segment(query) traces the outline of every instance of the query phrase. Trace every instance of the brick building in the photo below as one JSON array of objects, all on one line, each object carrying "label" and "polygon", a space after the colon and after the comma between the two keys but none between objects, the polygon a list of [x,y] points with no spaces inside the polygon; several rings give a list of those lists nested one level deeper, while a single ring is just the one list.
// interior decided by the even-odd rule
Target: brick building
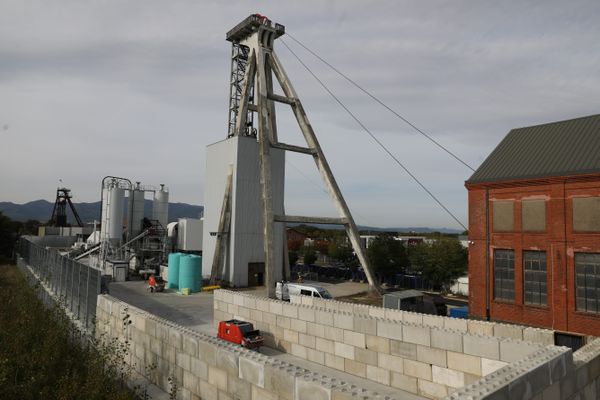
[{"label": "brick building", "polygon": [[469,252],[470,312],[471,316],[551,328],[561,331],[600,335],[600,114],[586,117],[512,130],[488,157],[466,183],[469,197]]}]

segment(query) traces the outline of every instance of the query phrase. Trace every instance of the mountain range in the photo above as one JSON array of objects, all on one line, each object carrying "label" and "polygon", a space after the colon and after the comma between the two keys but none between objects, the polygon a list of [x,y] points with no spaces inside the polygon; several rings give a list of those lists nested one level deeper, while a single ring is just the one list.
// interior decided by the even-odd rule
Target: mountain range
[{"label": "mountain range", "polygon": [[[44,200],[37,200],[22,204],[17,204],[10,202],[0,202],[0,212],[12,219],[18,221],[37,220],[43,222],[47,222],[51,217],[54,203]],[[447,228],[411,227],[391,227],[387,228],[364,226],[358,226],[359,230],[363,231],[380,232],[407,232],[422,233],[437,232],[454,234],[461,233],[462,230]],[[168,214],[170,222],[176,221],[180,218],[198,218],[203,212],[203,206],[193,205],[185,203],[169,203]],[[95,220],[100,220],[101,202],[94,202],[92,203],[74,203],[75,209],[84,223],[89,223]],[[145,212],[145,216],[151,217],[152,213],[152,200],[146,199],[144,204]],[[68,221],[74,225],[75,221],[68,208]],[[323,228],[338,229],[337,225],[323,226]],[[292,226],[295,224],[287,224]]]},{"label": "mountain range", "polygon": [[[51,219],[54,203],[44,200],[37,200],[23,204],[17,204],[10,202],[0,202],[0,212],[12,219],[18,221],[37,220],[41,222],[46,222]],[[192,205],[185,203],[169,203],[168,212],[169,222],[177,221],[180,218],[198,218],[203,212],[203,206]],[[85,223],[89,223],[95,220],[99,221],[101,212],[101,201],[89,203],[74,203],[75,208],[81,219]],[[151,217],[152,213],[152,200],[145,199],[144,211],[145,217]],[[68,223],[76,224],[69,208],[67,206]]]}]

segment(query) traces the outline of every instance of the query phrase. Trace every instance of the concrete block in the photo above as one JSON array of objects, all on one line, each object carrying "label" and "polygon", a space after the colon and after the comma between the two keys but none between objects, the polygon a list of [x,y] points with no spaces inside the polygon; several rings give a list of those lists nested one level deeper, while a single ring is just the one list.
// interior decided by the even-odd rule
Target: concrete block
[{"label": "concrete block", "polygon": [[307,333],[307,322],[296,318],[292,318],[294,319],[291,319],[290,329],[291,329],[300,333]]},{"label": "concrete block", "polygon": [[[252,400],[278,400],[278,398],[275,394],[255,386],[252,386]],[[220,396],[218,400],[221,400]]]},{"label": "concrete block", "polygon": [[182,339],[183,341],[183,352],[184,352],[193,357],[196,357],[198,354],[198,339],[190,335],[184,335]]},{"label": "concrete block", "polygon": [[507,362],[512,362],[520,360],[524,358],[528,355],[539,349],[542,345],[534,343],[514,340],[500,340],[500,360]]},{"label": "concrete block", "polygon": [[274,301],[270,301],[269,304],[269,312],[274,314],[277,315],[283,315],[283,304],[279,302]]},{"label": "concrete block", "polygon": [[259,387],[264,389],[264,364],[248,358],[244,357],[239,357],[239,378],[251,383],[251,384]]},{"label": "concrete block", "polygon": [[331,389],[323,386],[315,382],[305,380],[301,377],[297,377],[295,385],[295,400],[331,400]]},{"label": "concrete block", "polygon": [[524,340],[542,344],[545,345],[554,345],[554,335],[553,331],[543,329],[528,327],[523,328],[523,338]]},{"label": "concrete block", "polygon": [[353,315],[349,314],[345,314],[338,313],[334,314],[333,313],[334,326],[341,329],[348,330],[353,330],[354,328],[354,319]]},{"label": "concrete block", "polygon": [[422,326],[410,325],[404,325],[402,330],[403,332],[403,341],[405,342],[418,344],[426,346],[431,346],[430,338],[430,334],[431,328]]},{"label": "concrete block", "polygon": [[289,372],[286,367],[267,365],[265,368],[265,389],[285,400],[293,400],[294,393],[295,379],[294,375]]},{"label": "concrete block", "polygon": [[277,323],[275,324],[279,327],[285,329],[290,329],[291,326],[291,322],[290,318],[278,315],[277,314],[276,319]]},{"label": "concrete block", "polygon": [[312,362],[319,363],[317,364],[325,365],[325,353],[315,350],[311,348],[307,348],[306,351],[307,355],[307,359]]},{"label": "concrete block", "polygon": [[507,365],[508,365],[508,363],[501,361],[488,359],[486,358],[481,358],[481,368],[482,376],[486,376],[502,368]]},{"label": "concrete block", "polygon": [[315,313],[315,322],[322,325],[327,326],[334,326],[334,322],[332,313],[331,311],[323,310],[316,310]]},{"label": "concrete block", "polygon": [[467,325],[467,332],[471,334],[478,334],[486,336],[493,336],[493,330],[494,324],[489,322],[473,320],[468,320]]},{"label": "concrete block", "polygon": [[416,344],[403,342],[395,340],[390,340],[390,354],[399,356],[405,359],[417,360]]},{"label": "concrete block", "polygon": [[386,308],[385,310],[384,319],[398,321],[403,321],[403,317],[404,311],[394,309],[390,309]]},{"label": "concrete block", "polygon": [[403,374],[392,372],[391,377],[390,385],[395,388],[408,392],[416,394],[418,391],[417,378],[413,377],[407,376]]},{"label": "concrete block", "polygon": [[220,348],[217,351],[216,366],[221,369],[234,376],[238,376],[239,366],[239,354]]},{"label": "concrete block", "polygon": [[448,369],[433,365],[432,368],[432,378],[433,382],[455,388],[460,388],[465,385],[465,381],[464,372]]},{"label": "concrete block", "polygon": [[448,392],[447,387],[443,385],[426,380],[418,379],[418,394],[429,398],[438,399],[447,396]]},{"label": "concrete block", "polygon": [[317,337],[315,339],[315,348],[319,351],[320,351],[333,354],[335,351],[334,347],[334,343],[333,341]]},{"label": "concrete block", "polygon": [[238,309],[236,315],[236,319],[247,320],[250,318],[250,309],[242,306],[238,306]]},{"label": "concrete block", "polygon": [[389,386],[390,382],[390,371],[386,369],[381,368],[371,365],[366,365],[366,375],[367,379],[377,382],[384,385]]},{"label": "concrete block", "polygon": [[366,345],[367,349],[369,349],[379,353],[383,353],[388,354],[390,353],[390,340],[387,338],[380,337],[372,335],[366,335]]},{"label": "concrete block", "polygon": [[345,366],[344,365],[344,358],[337,356],[333,354],[325,353],[325,365],[328,367],[336,369],[342,371],[344,371]]},{"label": "concrete block", "polygon": [[461,353],[457,353],[448,351],[447,354],[447,360],[448,368],[451,369],[461,371],[478,376],[482,376],[481,363],[481,358],[474,356]]},{"label": "concrete block", "polygon": [[216,353],[217,355],[216,347],[212,344],[202,341],[198,341],[198,358],[205,362],[209,365],[216,366]]},{"label": "concrete block", "polygon": [[176,350],[181,351],[182,351],[183,347],[182,342],[182,334],[177,328],[171,327],[169,329],[169,336],[168,341],[169,345],[173,346]]},{"label": "concrete block", "polygon": [[272,327],[278,326],[277,325],[277,315],[269,312],[262,312],[262,321],[266,324]]},{"label": "concrete block", "polygon": [[[234,399],[237,400],[252,400],[252,384],[244,380],[235,377],[230,375],[228,378],[228,391],[235,396]],[[202,391],[198,395],[203,396]]]},{"label": "concrete block", "polygon": [[298,344],[292,342],[291,347],[291,353],[295,356],[303,359],[307,359],[307,348]]},{"label": "concrete block", "polygon": [[[556,382],[564,378],[567,374],[570,368],[573,364],[572,353],[567,351],[560,356],[553,359],[549,362],[550,366],[550,370],[551,378],[552,382]],[[596,377],[599,375],[594,371],[591,376]]]},{"label": "concrete block", "polygon": [[404,312],[402,318],[403,322],[410,324],[423,325],[423,314],[411,312]]},{"label": "concrete block", "polygon": [[304,333],[299,333],[295,332],[298,338],[298,343],[301,345],[311,349],[315,349],[316,347],[316,337],[312,335],[302,334]]},{"label": "concrete block", "polygon": [[497,338],[478,335],[465,335],[463,338],[463,350],[465,354],[473,355],[486,358],[500,360],[500,344]]},{"label": "concrete block", "polygon": [[191,372],[187,371],[184,370],[183,375],[183,387],[191,392],[196,393],[198,392],[197,384],[197,380]]},{"label": "concrete block", "polygon": [[379,353],[377,356],[377,365],[380,367],[393,372],[402,373],[404,369],[404,360],[403,358],[391,355]]},{"label": "concrete block", "polygon": [[244,304],[244,300],[245,296],[243,296],[237,293],[234,293],[233,296],[233,304],[234,304],[238,306],[243,306]]},{"label": "concrete block", "polygon": [[176,363],[177,365],[185,370],[190,371],[191,369],[191,362],[190,355],[187,354],[182,352],[177,352],[176,359]]},{"label": "concrete block", "polygon": [[431,365],[424,363],[416,361],[410,360],[405,359],[403,367],[404,374],[410,376],[415,377],[419,379],[423,379],[431,381],[432,377],[432,369]]},{"label": "concrete block", "polygon": [[378,364],[378,355],[379,354],[374,351],[360,348],[355,348],[355,360],[359,362],[371,365],[377,366]]},{"label": "concrete block", "polygon": [[377,327],[376,320],[371,318],[367,318],[356,316],[352,318],[354,322],[353,329],[356,332],[362,333],[366,335],[370,335],[377,336]]},{"label": "concrete block", "polygon": [[449,329],[456,330],[462,332],[467,332],[468,328],[468,320],[466,319],[460,318],[456,318],[446,317],[448,318],[444,318],[444,328]]},{"label": "concrete block", "polygon": [[209,384],[213,385],[218,389],[226,391],[227,389],[227,372],[221,369],[215,367],[209,366],[208,375],[208,380]]},{"label": "concrete block", "polygon": [[339,328],[324,326],[324,338],[335,341],[342,342],[343,342],[344,339],[343,330]]},{"label": "concrete block", "polygon": [[289,318],[296,319],[298,318],[298,308],[300,308],[296,305],[288,304],[283,304],[283,315],[284,315]]},{"label": "concrete block", "polygon": [[366,348],[366,342],[365,335],[361,333],[354,332],[349,330],[343,330],[343,343],[348,344],[358,348]]},{"label": "concrete block", "polygon": [[[381,319],[385,318],[385,310],[387,309],[380,307],[369,307],[365,310],[364,306],[363,308],[362,306],[362,310],[353,313],[360,315],[367,315],[376,318],[381,318]],[[355,311],[356,309],[358,307],[355,307]]]},{"label": "concrete block", "polygon": [[436,315],[430,315],[426,314],[422,316],[423,321],[423,325],[435,328],[444,328],[444,318]]},{"label": "concrete block", "polygon": [[325,338],[325,327],[322,325],[314,323],[308,322],[307,323],[307,328],[306,333],[312,335],[317,336],[315,337]]},{"label": "concrete block", "polygon": [[207,380],[208,378],[208,364],[195,357],[191,357],[190,360],[191,373],[198,378],[201,379]]},{"label": "concrete block", "polygon": [[289,329],[283,329],[283,340],[287,341],[291,343],[299,343],[299,334],[297,331],[293,331]]},{"label": "concrete block", "polygon": [[256,298],[256,309],[260,311],[266,312],[270,312],[270,301],[263,299],[258,298],[257,300]]},{"label": "concrete block", "polygon": [[354,346],[349,345],[344,343],[336,342],[334,344],[334,354],[341,357],[352,360],[354,360],[355,356],[354,351]]},{"label": "concrete block", "polygon": [[216,386],[211,384],[207,381],[202,380],[198,382],[198,388],[200,393],[202,393],[202,400],[206,399],[209,400],[218,400],[218,390]]},{"label": "concrete block", "polygon": [[500,324],[498,323],[494,325],[494,336],[499,337],[510,338],[514,339],[523,340],[523,327],[521,326],[506,324]]},{"label": "concrete block", "polygon": [[262,311],[254,309],[250,309],[250,320],[256,323],[257,322],[262,322],[263,318],[262,317]]},{"label": "concrete block", "polygon": [[398,323],[381,320],[377,320],[377,336],[386,338],[390,339],[401,340],[403,339],[402,333],[402,325]]},{"label": "concrete block", "polygon": [[457,352],[463,352],[463,334],[459,332],[446,330],[436,329],[431,329],[431,347],[452,351]]},{"label": "concrete block", "polygon": [[445,350],[430,347],[419,345],[417,345],[417,361],[418,361],[446,368],[447,364],[447,359],[446,355],[447,351]]},{"label": "concrete block", "polygon": [[365,378],[366,376],[366,364],[362,363],[349,359],[344,359],[344,371],[347,373],[361,377]]}]

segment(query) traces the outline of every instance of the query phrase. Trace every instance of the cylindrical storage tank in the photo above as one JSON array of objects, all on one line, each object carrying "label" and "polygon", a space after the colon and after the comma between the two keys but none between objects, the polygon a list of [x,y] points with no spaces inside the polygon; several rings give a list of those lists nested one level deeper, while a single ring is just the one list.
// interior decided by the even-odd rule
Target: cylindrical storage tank
[{"label": "cylindrical storage tank", "polygon": [[124,189],[120,188],[115,184],[109,190],[108,199],[109,197],[108,208],[108,239],[116,241],[122,240],[123,230],[124,195],[125,193]]},{"label": "cylindrical storage tank", "polygon": [[183,255],[180,260],[179,277],[179,291],[188,288],[190,293],[201,291],[201,257],[194,255]]},{"label": "cylindrical storage tank", "polygon": [[155,192],[153,204],[153,219],[159,221],[162,226],[166,229],[168,222],[168,209],[169,195],[166,189],[162,183],[160,190]]},{"label": "cylindrical storage tank", "polygon": [[170,253],[168,257],[168,275],[167,279],[168,283],[167,287],[173,289],[178,289],[180,262],[182,254],[180,253]]},{"label": "cylindrical storage tank", "polygon": [[100,225],[101,223],[100,231],[100,235],[101,241],[108,239],[108,219],[107,215],[108,205],[108,188],[104,187],[102,189],[102,201],[101,214]]},{"label": "cylindrical storage tank", "polygon": [[132,238],[140,234],[142,230],[142,221],[144,217],[144,202],[145,204],[144,194],[145,194],[143,190],[139,189],[139,182],[136,188],[132,192],[131,200],[132,202],[132,217],[130,223],[130,230]]}]

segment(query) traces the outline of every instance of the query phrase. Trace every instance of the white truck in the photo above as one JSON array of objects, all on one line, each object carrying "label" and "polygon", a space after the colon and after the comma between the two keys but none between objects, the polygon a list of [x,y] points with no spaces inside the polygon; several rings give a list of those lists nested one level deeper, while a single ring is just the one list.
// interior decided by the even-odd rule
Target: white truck
[{"label": "white truck", "polygon": [[314,284],[306,283],[277,282],[276,287],[276,298],[280,300],[289,301],[290,299],[290,295],[302,295],[314,297],[324,299],[331,299],[333,298],[327,290],[320,286]]}]

